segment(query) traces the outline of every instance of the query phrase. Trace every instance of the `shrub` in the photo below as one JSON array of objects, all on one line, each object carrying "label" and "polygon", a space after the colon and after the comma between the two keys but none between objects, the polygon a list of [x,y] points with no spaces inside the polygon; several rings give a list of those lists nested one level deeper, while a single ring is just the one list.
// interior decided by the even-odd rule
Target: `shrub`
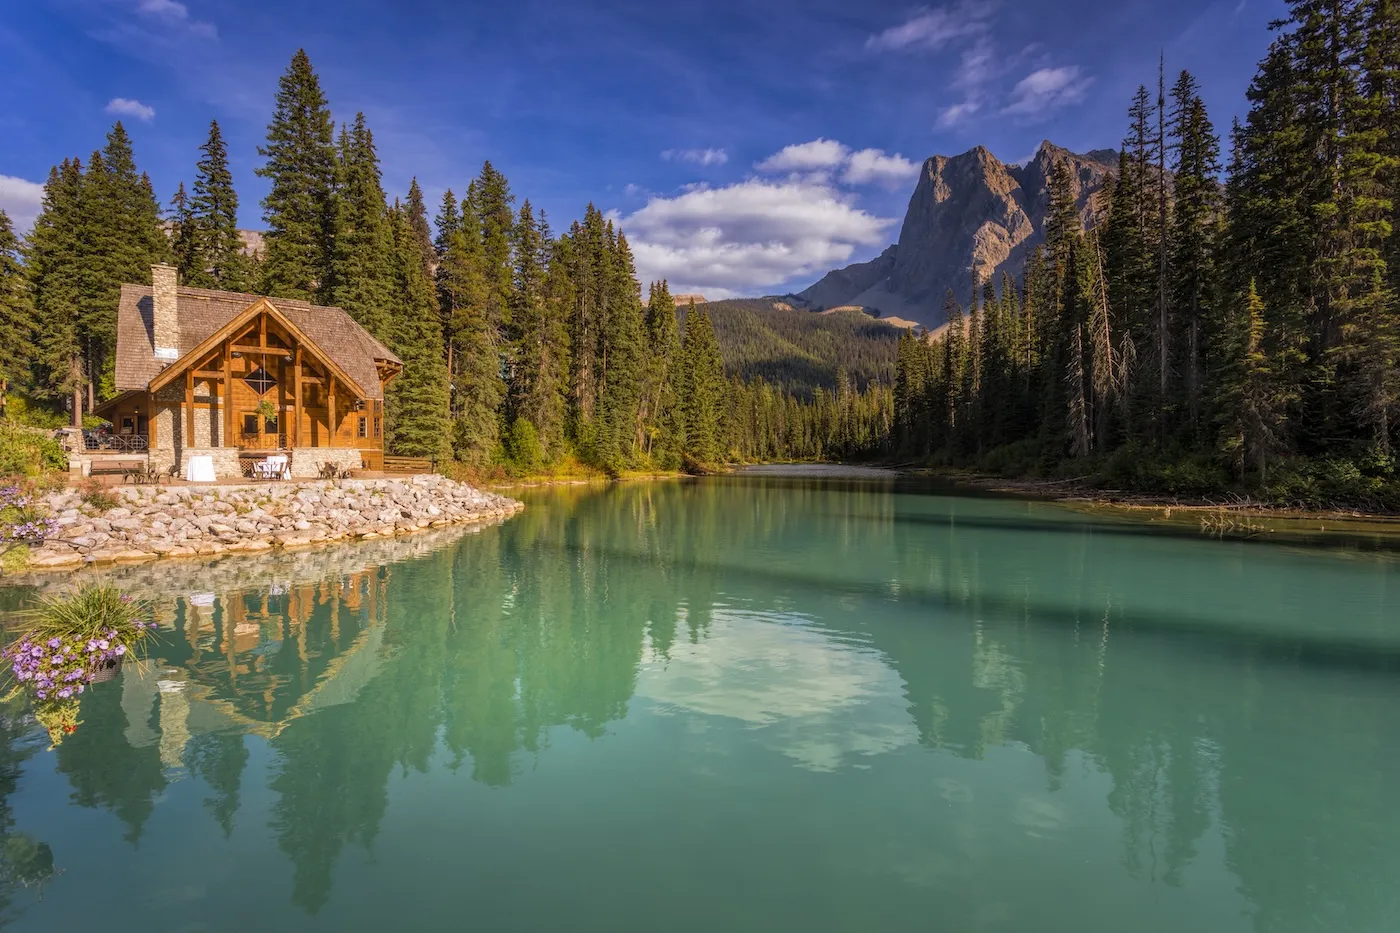
[{"label": "shrub", "polygon": [[0,422],[0,476],[37,476],[46,472],[67,470],[67,456],[59,442],[42,430],[17,425],[10,422]]},{"label": "shrub", "polygon": [[1040,465],[1040,444],[1036,438],[1028,438],[991,449],[978,460],[978,469],[984,472],[1006,477],[1022,477],[1035,475]]},{"label": "shrub", "polygon": [[110,492],[96,478],[90,477],[81,482],[78,487],[82,500],[85,504],[98,511],[106,511],[116,507],[119,503],[118,498]]},{"label": "shrub", "polygon": [[514,472],[527,475],[539,472],[543,465],[544,453],[535,427],[531,421],[522,417],[517,417],[512,423],[506,435],[504,448],[507,459]]}]

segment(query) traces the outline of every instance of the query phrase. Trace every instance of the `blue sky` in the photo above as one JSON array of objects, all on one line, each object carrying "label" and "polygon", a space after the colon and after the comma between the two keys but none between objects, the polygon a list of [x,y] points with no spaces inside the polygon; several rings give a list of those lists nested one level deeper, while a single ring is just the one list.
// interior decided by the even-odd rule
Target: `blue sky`
[{"label": "blue sky", "polygon": [[120,114],[163,201],[189,179],[210,119],[218,119],[228,137],[245,226],[259,228],[265,183],[253,175],[279,75],[298,46],[307,48],[338,120],[363,110],[379,144],[387,191],[402,195],[415,175],[433,201],[449,186],[459,191],[488,158],[560,229],[592,202],[619,219],[634,245],[641,274],[712,296],[772,293],[806,285],[829,268],[872,257],[895,238],[922,159],[984,145],[1007,162],[1029,158],[1043,138],[1076,150],[1116,146],[1124,133],[1128,100],[1137,84],[1154,81],[1158,52],[1165,52],[1169,76],[1186,67],[1198,75],[1212,116],[1222,133],[1244,108],[1244,92],[1269,39],[1267,23],[1283,11],[1282,0],[1062,0],[1054,4],[975,0],[938,4],[803,0],[716,2],[518,0],[504,4],[343,0],[16,0],[0,17],[0,205],[27,226],[49,167],[67,155],[87,156]]}]

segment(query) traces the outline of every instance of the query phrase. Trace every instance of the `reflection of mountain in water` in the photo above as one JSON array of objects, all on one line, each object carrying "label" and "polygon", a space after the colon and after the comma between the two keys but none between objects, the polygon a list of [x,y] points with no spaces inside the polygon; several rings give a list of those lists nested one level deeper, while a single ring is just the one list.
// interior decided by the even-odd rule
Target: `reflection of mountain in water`
[{"label": "reflection of mountain in water", "polygon": [[[271,828],[294,867],[294,900],[309,912],[325,904],[343,847],[373,845],[386,811],[391,774],[450,767],[489,787],[507,787],[529,764],[544,770],[560,728],[599,740],[636,705],[652,714],[740,724],[758,745],[805,769],[831,772],[889,755],[944,754],[991,769],[994,754],[1027,749],[1040,760],[1048,795],[1087,769],[1108,775],[1106,804],[1122,828],[1122,866],[1132,877],[1176,885],[1203,851],[1219,851],[1256,907],[1258,930],[1310,929],[1325,912],[1346,910],[1349,928],[1374,928],[1400,906],[1367,859],[1391,858],[1400,828],[1400,792],[1391,778],[1394,696],[1377,685],[1396,670],[1384,595],[1358,605],[1325,639],[1306,637],[1300,619],[1337,617],[1323,601],[1354,583],[1340,562],[1310,564],[1308,554],[1262,563],[1243,547],[1140,537],[1121,526],[1093,526],[1046,505],[891,494],[889,484],[771,480],[728,480],[555,492],[504,527],[383,567],[328,567],[280,577],[274,587],[214,589],[214,600],[180,596],[167,603],[160,663],[83,703],[84,727],[57,751],[77,803],[115,812],[134,843],[167,783],[195,775],[208,787],[207,809],[227,834],[239,818],[251,734],[264,737],[273,755]],[[1057,832],[1065,817],[1049,796],[1022,798],[1009,818],[1032,833]],[[1365,656],[1364,670],[1316,690],[1297,686]],[[957,803],[978,790],[949,776],[929,793]],[[1340,791],[1331,785],[1339,760],[1361,775]],[[1132,571],[1146,560],[1164,569],[1157,584]],[[1297,616],[1278,613],[1279,594],[1300,602]],[[1310,847],[1278,855],[1301,838]]]}]

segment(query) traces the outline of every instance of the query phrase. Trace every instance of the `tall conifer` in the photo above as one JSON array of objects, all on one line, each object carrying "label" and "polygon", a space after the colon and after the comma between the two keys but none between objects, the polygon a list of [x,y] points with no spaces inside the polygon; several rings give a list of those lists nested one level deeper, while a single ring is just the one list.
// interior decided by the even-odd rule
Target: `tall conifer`
[{"label": "tall conifer", "polygon": [[37,333],[30,284],[20,261],[19,244],[8,215],[0,208],[0,378],[6,381],[11,391],[29,388],[33,365],[39,354],[35,344]]},{"label": "tall conifer", "polygon": [[390,323],[391,345],[404,364],[403,372],[391,383],[387,413],[386,444],[394,453],[410,456],[445,458],[450,455],[448,411],[448,386],[442,352],[442,340],[438,304],[432,284],[422,264],[418,241],[406,211],[396,204],[389,214],[392,236],[392,258],[394,278],[393,318]]},{"label": "tall conifer", "polygon": [[247,291],[255,285],[250,279],[253,266],[244,252],[243,240],[238,228],[238,201],[229,164],[226,144],[217,121],[211,121],[207,138],[200,148],[201,155],[196,165],[196,176],[191,192],[189,210],[198,232],[199,267],[181,271],[183,280],[190,285],[236,291]]},{"label": "tall conifer", "polygon": [[358,113],[352,125],[341,130],[338,159],[340,184],[336,202],[336,237],[333,246],[330,302],[342,308],[379,340],[392,343],[392,310],[396,282],[393,261],[393,237],[372,134],[366,125],[363,113]]},{"label": "tall conifer", "polygon": [[271,295],[308,299],[331,296],[335,289],[331,271],[335,226],[336,153],[332,118],[317,76],[304,50],[298,49],[279,82],[274,114],[268,127],[267,142],[257,150],[267,160],[256,173],[270,180],[271,188],[262,202],[266,225],[262,291]]}]

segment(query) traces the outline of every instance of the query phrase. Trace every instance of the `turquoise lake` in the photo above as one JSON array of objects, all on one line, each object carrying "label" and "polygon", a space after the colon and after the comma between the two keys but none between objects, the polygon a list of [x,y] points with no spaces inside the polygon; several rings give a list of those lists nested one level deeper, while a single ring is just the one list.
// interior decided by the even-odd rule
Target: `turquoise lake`
[{"label": "turquoise lake", "polygon": [[0,723],[0,923],[13,930],[232,931],[468,929],[490,931],[1132,931],[1395,931],[1400,928],[1400,561],[1394,554],[1234,541],[1089,515],[1049,503],[950,494],[915,481],[802,471],[522,491],[528,509],[501,525],[270,557],[150,564],[113,573],[159,607],[160,635],[149,664],[89,692],[79,730],[55,749],[17,706]]}]

